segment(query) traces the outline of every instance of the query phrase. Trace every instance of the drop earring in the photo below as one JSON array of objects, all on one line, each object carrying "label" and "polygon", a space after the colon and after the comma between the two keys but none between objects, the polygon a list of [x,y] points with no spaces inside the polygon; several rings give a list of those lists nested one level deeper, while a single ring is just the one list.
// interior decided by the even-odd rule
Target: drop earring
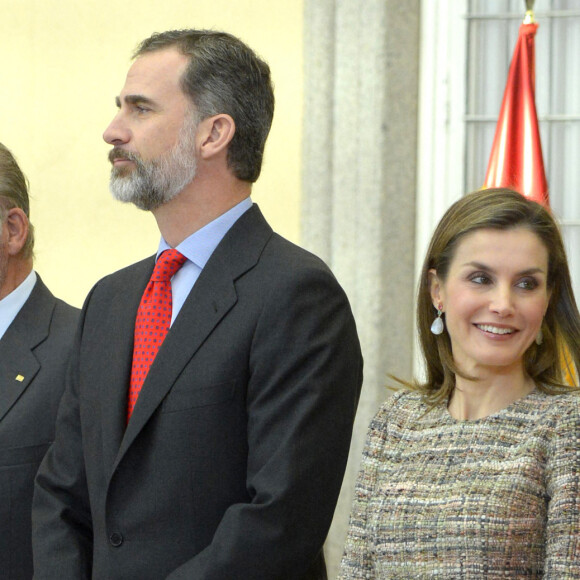
[{"label": "drop earring", "polygon": [[430,328],[431,332],[435,335],[441,335],[444,330],[444,323],[442,317],[442,313],[443,313],[441,304],[439,304],[437,308],[437,316],[433,322]]},{"label": "drop earring", "polygon": [[543,333],[541,327],[535,339],[535,343],[539,346],[543,344]]}]

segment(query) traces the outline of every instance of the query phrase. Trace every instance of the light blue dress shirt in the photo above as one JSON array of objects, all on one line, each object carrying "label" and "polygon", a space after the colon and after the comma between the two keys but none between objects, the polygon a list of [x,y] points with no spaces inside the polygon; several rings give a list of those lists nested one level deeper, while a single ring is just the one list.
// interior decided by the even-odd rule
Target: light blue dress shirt
[{"label": "light blue dress shirt", "polygon": [[0,340],[12,322],[28,299],[33,289],[37,279],[36,274],[33,269],[21,284],[9,294],[0,301]]},{"label": "light blue dress shirt", "polygon": [[[248,197],[226,212],[181,242],[176,249],[188,259],[173,277],[171,281],[172,289],[172,325],[182,306],[210,257],[227,232],[233,225],[252,205],[252,200]],[[157,258],[165,250],[172,248],[162,236],[157,253]]]}]

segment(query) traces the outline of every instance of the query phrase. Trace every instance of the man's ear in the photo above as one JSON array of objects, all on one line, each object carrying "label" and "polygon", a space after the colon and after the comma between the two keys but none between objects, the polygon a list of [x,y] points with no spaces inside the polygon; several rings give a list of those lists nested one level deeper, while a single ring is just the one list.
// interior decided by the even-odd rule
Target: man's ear
[{"label": "man's ear", "polygon": [[442,291],[442,283],[438,277],[435,269],[430,269],[428,272],[429,281],[430,285],[430,292],[433,304],[433,306],[437,309],[441,306],[443,302]]},{"label": "man's ear", "polygon": [[9,255],[16,256],[22,249],[26,242],[29,230],[29,224],[28,219],[24,211],[20,208],[12,208],[6,212],[6,216],[3,222],[2,227],[3,232],[6,231],[6,233],[3,237],[5,242],[5,247]]},{"label": "man's ear", "polygon": [[200,155],[202,159],[209,159],[226,150],[235,133],[235,123],[232,117],[226,114],[219,114],[203,120],[200,124],[198,135],[200,139]]}]

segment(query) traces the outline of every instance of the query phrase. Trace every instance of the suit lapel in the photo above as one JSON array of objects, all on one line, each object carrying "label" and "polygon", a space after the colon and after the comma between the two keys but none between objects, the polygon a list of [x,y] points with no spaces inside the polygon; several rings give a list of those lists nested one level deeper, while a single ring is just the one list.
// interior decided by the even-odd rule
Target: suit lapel
[{"label": "suit lapel", "polygon": [[[156,358],[150,369],[142,388],[119,451],[119,458],[126,450],[165,397],[179,375],[208,335],[236,302],[236,295],[232,280],[222,275],[200,277],[166,337]],[[203,289],[212,287],[212,293],[204,292]]]},{"label": "suit lapel", "polygon": [[29,385],[40,369],[40,364],[33,352],[34,348],[48,337],[50,324],[56,302],[54,297],[38,276],[35,285],[28,299],[0,341],[0,383],[2,387],[2,392],[0,398],[0,421],[5,416]]},{"label": "suit lapel", "polygon": [[[92,344],[99,345],[99,368],[92,378],[95,387],[101,394],[101,413],[103,440],[103,452],[105,464],[112,469],[126,429],[127,395],[130,378],[132,360],[134,325],[138,306],[154,266],[154,257],[150,257],[122,273],[117,281],[115,298],[107,303],[102,323],[90,338]],[[99,310],[103,310],[102,306],[98,306]]]},{"label": "suit lapel", "polygon": [[116,465],[122,459],[123,455],[163,400],[182,371],[211,332],[235,305],[237,301],[235,286],[236,279],[255,266],[272,231],[262,216],[257,206],[252,206],[232,227],[218,246],[208,262],[182,308],[164,342],[146,378],[119,450]]}]

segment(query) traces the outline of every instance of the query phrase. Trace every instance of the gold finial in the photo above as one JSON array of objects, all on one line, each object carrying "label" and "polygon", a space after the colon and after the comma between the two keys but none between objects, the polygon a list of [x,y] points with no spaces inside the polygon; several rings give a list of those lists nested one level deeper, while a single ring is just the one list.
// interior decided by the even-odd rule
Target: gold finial
[{"label": "gold finial", "polygon": [[526,10],[525,17],[523,23],[526,24],[534,23],[535,21],[534,13],[533,9],[534,9],[535,0],[525,0]]}]

